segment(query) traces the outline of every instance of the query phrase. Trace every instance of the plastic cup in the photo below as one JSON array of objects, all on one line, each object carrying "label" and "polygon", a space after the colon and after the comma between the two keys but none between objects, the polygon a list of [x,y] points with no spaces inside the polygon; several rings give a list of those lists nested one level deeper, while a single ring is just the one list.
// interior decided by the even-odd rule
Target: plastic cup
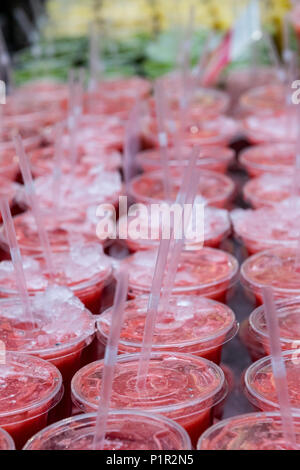
[{"label": "plastic cup", "polygon": [[246,65],[245,66],[241,66],[232,69],[227,72],[226,81],[226,89],[231,98],[231,105],[230,107],[234,114],[238,114],[242,111],[239,105],[240,97],[255,86],[255,88],[274,83],[274,81],[279,82],[278,70],[271,66],[252,66]]},{"label": "plastic cup", "polygon": [[[219,422],[203,433],[198,442],[197,446],[197,450],[238,450],[242,451],[255,450],[259,451],[274,450],[295,450],[285,439],[283,435],[280,414],[276,413],[250,413],[229,418]],[[297,437],[297,442],[300,443],[300,417],[295,417],[295,422]]]},{"label": "plastic cup", "polygon": [[252,177],[260,176],[266,173],[274,174],[282,176],[284,174],[293,174],[295,164],[296,152],[295,145],[284,142],[278,143],[268,143],[251,147],[242,151],[239,157],[239,160],[242,166],[247,170],[248,174]]},{"label": "plastic cup", "polygon": [[[175,422],[163,416],[137,411],[114,410],[109,413],[106,437],[103,450],[191,450],[191,445],[190,438],[184,429]],[[61,421],[50,426],[41,431],[30,439],[22,450],[93,450],[93,442],[96,420],[96,414],[91,413],[77,416]]]},{"label": "plastic cup", "polygon": [[266,355],[262,344],[253,333],[252,329],[250,329],[249,318],[246,318],[241,324],[239,330],[239,338],[244,346],[245,346],[252,361],[254,362],[260,359]]},{"label": "plastic cup", "polygon": [[[210,146],[212,147],[201,148],[199,152],[199,157],[196,165],[202,170],[207,170],[225,174],[228,167],[233,160],[235,155],[232,149],[225,147],[218,147]],[[149,172],[162,170],[162,166],[160,160],[160,152],[156,149],[149,150],[146,150],[137,154],[136,159],[137,162],[144,172]],[[176,154],[176,150],[173,146],[167,149],[168,155],[168,162],[173,175],[180,175],[188,162],[188,158],[191,153],[191,148],[187,147],[180,149],[182,155],[178,156]]]},{"label": "plastic cup", "polygon": [[251,205],[254,209],[265,207],[273,207],[292,196],[294,182],[291,176],[286,175],[265,174],[251,180],[243,186],[243,196],[245,201]]},{"label": "plastic cup", "polygon": [[70,385],[71,378],[81,366],[81,358],[83,350],[92,342],[95,331],[95,322],[92,315],[74,295],[72,291],[64,287],[54,286],[48,288],[46,292],[40,293],[31,298],[31,306],[36,323],[32,329],[31,323],[22,318],[23,309],[20,300],[15,298],[0,299],[0,341],[5,344],[6,350],[21,353],[33,355],[49,361],[59,369],[63,377],[66,393]]},{"label": "plastic cup", "polygon": [[272,286],[275,299],[282,300],[293,297],[299,296],[300,283],[299,272],[295,269],[296,257],[296,249],[281,247],[277,247],[256,254],[247,259],[241,266],[241,281],[246,291],[255,296],[257,305],[263,304],[262,297],[261,288],[265,286]]},{"label": "plastic cup", "polygon": [[298,125],[296,117],[293,111],[288,110],[288,111],[285,110],[280,113],[267,115],[265,114],[254,114],[250,115],[243,120],[242,125],[243,131],[248,140],[253,144],[274,143],[295,143],[297,139]]},{"label": "plastic cup", "polygon": [[14,94],[13,96],[17,103],[21,103],[25,106],[32,107],[33,102],[37,106],[44,107],[55,104],[63,109],[67,110],[67,104],[69,96],[69,92],[67,84],[49,79],[39,79],[30,81],[14,90]]},{"label": "plastic cup", "polygon": [[[127,247],[131,253],[151,249],[158,247],[162,232],[162,225],[159,221],[159,208],[151,207],[151,213],[146,215],[142,212],[137,216],[122,216],[118,222],[118,226],[120,233],[124,221],[127,221],[128,231],[126,241]],[[201,249],[203,245],[209,247],[218,248],[222,242],[228,237],[231,232],[231,227],[229,215],[227,210],[210,207],[204,207],[204,241],[202,233],[192,239],[186,239],[185,243],[184,250],[189,251],[197,251]],[[133,219],[139,224],[141,234],[140,238],[136,238],[136,234],[131,237],[130,228],[130,224]],[[155,229],[156,237],[152,238]]]},{"label": "plastic cup", "polygon": [[15,447],[14,442],[10,435],[4,430],[0,428],[0,451],[7,450],[15,450]]},{"label": "plastic cup", "polygon": [[[197,87],[193,92],[193,96],[188,104],[187,111],[188,116],[190,116],[200,120],[207,119],[212,119],[226,113],[228,109],[230,100],[228,94],[222,90],[219,90],[211,88],[203,88]],[[180,99],[183,93],[181,77],[167,77],[165,76],[163,80],[168,109],[172,112],[172,115],[178,119],[180,119],[181,104]],[[147,104],[154,117],[156,113],[154,98],[149,98]]]},{"label": "plastic cup", "polygon": [[242,240],[249,254],[254,254],[272,248],[276,247],[297,248],[299,236],[299,231],[300,201],[293,200],[289,200],[278,204],[273,207],[269,207],[253,210],[243,210],[239,209],[235,210],[231,213],[231,217],[236,237]]},{"label": "plastic cup", "polygon": [[[89,207],[86,212],[80,209],[69,212],[60,209],[54,213],[50,211],[44,214],[44,220],[52,252],[54,253],[61,252],[68,252],[70,248],[70,244],[79,243],[85,244],[98,243],[105,244],[107,240],[106,234],[103,234],[103,239],[98,238],[96,233],[97,229],[97,225],[100,219],[96,215],[96,207]],[[14,218],[14,225],[21,254],[25,256],[40,257],[43,253],[40,243],[35,220],[31,212],[28,211],[19,215]],[[3,252],[9,253],[9,249],[6,236],[2,226],[0,229],[0,247]],[[111,210],[111,222],[114,223],[114,214]],[[109,215],[109,208],[105,213]]]},{"label": "plastic cup", "polygon": [[[196,355],[220,364],[223,345],[234,337],[238,329],[238,325],[234,314],[230,308],[222,304],[209,299],[195,296],[172,296],[168,312],[159,312],[157,321],[155,326],[152,349],[154,352],[161,351],[171,351]],[[119,345],[119,353],[137,353],[141,350],[147,310],[148,296],[143,296],[127,302],[124,314],[124,318]],[[111,320],[111,308],[101,314],[97,323],[97,336],[100,343],[104,347],[107,341]]]},{"label": "plastic cup", "polygon": [[[198,196],[200,196],[208,205],[221,208],[227,207],[233,197],[235,189],[234,182],[227,176],[214,172],[202,171],[199,177]],[[154,172],[141,175],[134,178],[130,183],[129,188],[129,192],[131,196],[136,202],[146,204],[156,204],[164,201],[165,197],[163,179],[163,173],[159,172]],[[181,182],[180,178],[175,177],[172,181],[171,201],[175,201]]]},{"label": "plastic cup", "polygon": [[62,395],[62,378],[58,369],[53,364],[36,357],[22,354],[7,352],[5,359],[5,363],[0,365],[1,398],[0,405],[0,426],[10,434],[19,450],[31,436],[47,425],[48,417],[50,410],[56,406],[60,400]]},{"label": "plastic cup", "polygon": [[[56,284],[68,287],[72,290],[75,296],[78,297],[88,310],[95,314],[99,314],[101,303],[101,297],[104,287],[111,281],[112,273],[112,266],[108,257],[104,255],[101,245],[84,244],[84,246],[80,245],[72,245],[69,251],[53,253],[54,264],[55,268],[54,281]],[[23,257],[23,263],[29,294],[33,295],[39,292],[43,292],[52,283],[46,270],[44,258],[41,257],[37,258]],[[11,261],[2,261],[0,264],[0,278],[1,282],[0,293],[0,298],[15,298],[19,296],[16,288],[14,271]]]},{"label": "plastic cup", "polygon": [[[238,271],[238,262],[234,257],[226,252],[211,248],[205,247],[198,251],[191,253],[183,252],[180,259],[174,287],[173,294],[180,295],[198,295],[225,302],[228,290],[233,286],[237,279]],[[157,250],[148,250],[143,252],[137,252],[130,257],[122,261],[129,272],[129,297],[134,298],[137,296],[150,293],[157,252]]]},{"label": "plastic cup", "polygon": [[[248,399],[255,409],[263,411],[279,411],[279,406],[270,356],[261,359],[250,366],[247,370],[244,377],[245,387],[245,393]],[[283,354],[283,358],[287,374],[288,389],[292,408],[293,415],[300,417],[300,383],[299,379],[300,373],[300,350],[284,351]]]},{"label": "plastic cup", "polygon": [[[286,351],[300,348],[300,298],[296,298],[290,300],[278,302],[276,306],[276,310],[279,324],[280,338],[281,348]],[[249,321],[250,328],[253,334],[263,347],[266,355],[270,355],[270,348],[269,339],[266,322],[264,314],[264,307],[262,306],[253,311],[250,316]]]},{"label": "plastic cup", "polygon": [[[122,194],[123,188],[119,172],[105,171],[101,168],[91,169],[90,172],[80,175],[74,175],[73,180],[71,175],[63,174],[61,179],[59,193],[61,208],[65,211],[83,211],[92,206],[97,206],[101,204],[110,204],[116,207],[119,201],[119,196]],[[53,210],[54,203],[53,198],[53,175],[47,175],[35,179],[35,189],[39,202],[41,208],[46,211]],[[28,199],[25,188],[20,188],[16,196],[19,206],[25,209],[29,208]]]},{"label": "plastic cup", "polygon": [[[239,127],[236,121],[226,116],[220,115],[214,118],[203,119],[203,115],[199,118],[198,112],[196,116],[189,116],[188,124],[183,134],[183,140],[185,145],[190,146],[228,146],[239,133]],[[157,147],[159,146],[156,121],[153,119],[145,119],[142,128],[142,139],[147,147]],[[169,145],[173,145],[175,144],[173,135],[169,133],[168,137]],[[178,122],[177,125],[179,127]]]},{"label": "plastic cup", "polygon": [[272,82],[274,83],[269,84],[259,87],[250,89],[244,93],[241,97],[240,102],[240,106],[243,111],[247,113],[256,114],[260,114],[264,115],[269,114],[276,114],[282,112],[286,105],[286,100],[287,90],[285,86],[281,84]]},{"label": "plastic cup", "polygon": [[[116,116],[112,113],[109,115],[94,113],[96,114],[84,114],[79,118],[78,129],[76,136],[79,154],[84,154],[103,149],[109,150],[122,151],[124,142],[125,132],[124,123]],[[65,147],[69,148],[72,139],[72,135],[67,131],[64,136],[63,141]],[[55,136],[53,131],[50,137],[50,143],[54,140]]]},{"label": "plastic cup", "polygon": [[[75,169],[75,175],[83,175],[98,167],[103,169],[103,171],[116,171],[121,168],[121,154],[116,151],[110,151],[100,148],[89,154],[80,154],[78,164]],[[43,176],[52,175],[54,170],[55,161],[54,156],[54,148],[51,144],[47,146],[36,149],[29,153],[32,171],[35,178]],[[68,158],[63,158],[62,164],[62,173],[68,173],[72,170],[70,162]],[[67,149],[64,149],[63,155],[67,154]]]},{"label": "plastic cup", "polygon": [[[111,408],[129,408],[161,414],[179,423],[189,434],[194,445],[198,437],[212,422],[214,411],[214,407],[224,399],[227,393],[227,387],[223,372],[217,365],[203,358],[185,354],[171,353],[153,353],[151,356],[145,391],[137,390],[136,385],[137,372],[138,368],[139,354],[119,355],[115,371],[113,389],[111,400]],[[76,373],[72,381],[72,395],[74,404],[83,412],[91,412],[97,410],[99,397],[99,387],[101,383],[101,375],[103,368],[103,361],[98,361],[86,366]]]},{"label": "plastic cup", "polygon": [[141,99],[146,97],[150,94],[152,86],[150,81],[144,78],[137,76],[132,77],[114,78],[102,81],[96,89],[94,93],[89,93],[88,98],[92,96],[96,96],[102,100],[110,102],[116,102],[121,106],[122,99],[126,99],[131,98],[132,100]]}]

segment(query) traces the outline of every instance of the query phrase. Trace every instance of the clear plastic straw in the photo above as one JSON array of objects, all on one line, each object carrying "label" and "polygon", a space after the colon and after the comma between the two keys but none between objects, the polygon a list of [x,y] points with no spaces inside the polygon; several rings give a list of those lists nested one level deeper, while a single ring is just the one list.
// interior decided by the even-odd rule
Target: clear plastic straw
[{"label": "clear plastic straw", "polygon": [[22,259],[19,248],[15,231],[13,220],[10,209],[7,199],[0,199],[0,208],[3,222],[7,238],[11,256],[16,278],[16,285],[20,296],[23,309],[23,313],[25,318],[33,325],[34,323],[34,319],[30,303],[23,266]]},{"label": "clear plastic straw", "polygon": [[264,312],[268,330],[271,355],[272,366],[281,417],[283,433],[286,441],[296,448],[296,437],[290,400],[287,379],[286,370],[282,354],[280,339],[280,333],[277,313],[274,301],[273,292],[271,287],[264,287],[262,290],[264,305]]},{"label": "clear plastic straw", "polygon": [[53,210],[56,215],[59,211],[61,191],[62,162],[63,144],[64,123],[58,123],[55,127],[54,132],[55,136],[54,153],[54,159],[53,176],[52,174],[53,182],[52,188],[53,202]]},{"label": "clear plastic straw", "polygon": [[2,70],[2,67],[4,72],[5,76],[0,77],[1,78],[6,82],[6,89],[11,92],[12,82],[12,72],[11,59],[7,49],[6,43],[4,37],[1,26],[0,27],[0,66]]},{"label": "clear plastic straw", "polygon": [[114,370],[118,354],[118,345],[123,321],[123,317],[128,289],[128,273],[124,271],[119,271],[116,276],[117,282],[116,290],[113,307],[112,309],[110,330],[105,352],[103,373],[102,378],[100,396],[100,401],[96,420],[94,440],[93,445],[95,450],[103,450],[104,445],[111,398],[114,373]]},{"label": "clear plastic straw", "polygon": [[168,145],[168,136],[165,125],[166,121],[166,111],[165,96],[164,87],[162,79],[155,81],[154,88],[155,104],[156,110],[158,129],[158,137],[159,145],[160,159],[163,171],[163,180],[165,199],[170,201],[171,197],[171,186],[170,184],[171,180],[169,168]]},{"label": "clear plastic straw", "polygon": [[13,139],[16,151],[19,161],[20,168],[22,175],[25,187],[30,204],[35,220],[41,245],[43,252],[44,258],[48,273],[52,280],[54,276],[54,268],[50,246],[48,236],[45,227],[42,214],[39,205],[35,190],[31,172],[29,160],[25,152],[21,137],[18,133]]},{"label": "clear plastic straw", "polygon": [[[170,252],[171,241],[177,228],[172,223],[170,238],[162,239],[159,246],[154,273],[151,290],[149,297],[143,340],[138,368],[137,381],[137,387],[140,391],[145,389],[148,372],[152,346],[154,329],[159,306],[165,271],[167,265],[169,252]],[[194,149],[193,154],[185,171],[183,182],[177,199],[179,203],[186,204],[189,198],[194,192],[198,182],[193,176],[195,174],[196,162],[196,152]],[[179,257],[176,251],[176,266],[173,262],[174,253],[172,252],[171,262],[176,275],[177,268]],[[169,287],[165,282],[165,289],[169,292]],[[167,282],[172,282],[171,276],[169,276]]]},{"label": "clear plastic straw", "polygon": [[[173,289],[180,257],[184,244],[185,240],[183,231],[182,237],[172,240],[172,256],[166,274],[161,303],[161,311],[167,311],[170,299]],[[197,192],[199,177],[199,173],[196,168],[198,154],[200,149],[195,147],[192,153],[189,166],[189,171],[186,178],[186,181],[183,181],[183,185],[182,190],[179,195],[177,201],[184,209],[184,204],[189,204],[192,209]],[[192,213],[192,210],[188,217],[185,221],[186,225],[188,224]],[[182,231],[185,227],[182,221]]]},{"label": "clear plastic straw", "polygon": [[98,83],[100,79],[101,67],[100,51],[99,44],[99,36],[96,24],[92,23],[90,27],[90,39],[89,62],[89,70],[90,74],[89,83],[89,92],[93,93],[96,89]]},{"label": "clear plastic straw", "polygon": [[129,185],[131,180],[134,174],[136,166],[135,159],[136,155],[140,148],[140,132],[142,112],[142,103],[138,101],[133,107],[131,111],[127,122],[125,128],[125,141],[124,146],[123,165],[123,169],[126,191],[128,195]]}]

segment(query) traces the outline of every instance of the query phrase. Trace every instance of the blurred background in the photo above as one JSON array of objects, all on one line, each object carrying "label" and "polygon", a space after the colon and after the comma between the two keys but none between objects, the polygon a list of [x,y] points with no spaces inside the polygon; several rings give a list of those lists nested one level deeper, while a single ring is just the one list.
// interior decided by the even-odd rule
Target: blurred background
[{"label": "blurred background", "polygon": [[[16,85],[35,77],[50,76],[60,79],[66,79],[68,70],[72,67],[87,65],[89,43],[88,36],[92,22],[98,26],[100,33],[102,59],[105,75],[129,75],[137,73],[153,79],[173,69],[178,53],[178,43],[180,39],[180,32],[184,29],[191,7],[193,12],[192,62],[196,63],[208,33],[213,30],[217,38],[222,36],[231,26],[246,1],[240,0],[85,0],[2,0],[0,7],[0,25],[15,67],[14,80]],[[270,34],[278,48],[282,48],[284,19],[292,4],[291,0],[260,0],[264,28]]]}]

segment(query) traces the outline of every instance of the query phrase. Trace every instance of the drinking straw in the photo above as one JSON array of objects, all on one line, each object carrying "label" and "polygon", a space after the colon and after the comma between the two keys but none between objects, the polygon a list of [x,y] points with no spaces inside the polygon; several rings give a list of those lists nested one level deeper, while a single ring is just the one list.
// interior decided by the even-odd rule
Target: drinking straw
[{"label": "drinking straw", "polygon": [[[153,279],[147,307],[147,312],[140,358],[138,366],[137,383],[138,390],[144,390],[146,385],[146,381],[148,373],[152,347],[154,330],[160,300],[164,277],[164,273],[166,268],[171,245],[171,239],[173,239],[175,228],[171,222],[171,233],[169,238],[165,239],[161,239],[157,256]],[[195,174],[196,160],[196,152],[194,148],[192,156],[185,171],[182,185],[179,192],[177,200],[184,206],[190,197],[195,191],[195,185],[197,188],[197,180],[191,177]],[[176,249],[176,253],[172,253],[171,263],[176,275],[177,268],[180,252]],[[167,283],[172,281],[170,274],[165,284],[165,288],[168,293],[171,292]],[[176,265],[173,261],[173,256],[176,256]]]},{"label": "drinking straw", "polygon": [[279,405],[284,437],[288,443],[291,443],[293,447],[297,448],[295,431],[289,394],[287,379],[286,370],[282,354],[280,339],[280,334],[278,318],[275,305],[272,288],[270,287],[263,287],[262,292],[264,304],[264,309],[267,326],[269,337],[271,355],[271,360],[276,389]]},{"label": "drinking straw", "polygon": [[54,148],[54,164],[52,177],[53,181],[52,187],[53,205],[53,209],[55,212],[57,214],[60,203],[61,184],[62,168],[62,161],[63,143],[64,123],[56,123],[54,130],[55,139]]},{"label": "drinking straw", "polygon": [[142,102],[137,101],[130,112],[128,120],[125,126],[125,137],[124,148],[123,165],[123,169],[126,192],[128,195],[129,185],[131,180],[133,176],[135,169],[135,158],[140,146],[140,133],[142,110]]},{"label": "drinking straw", "polygon": [[23,268],[22,258],[20,252],[15,231],[13,220],[10,209],[8,201],[9,200],[1,198],[0,201],[0,208],[3,222],[7,238],[11,256],[12,262],[14,268],[16,280],[16,284],[21,300],[23,311],[24,316],[33,326],[34,322],[34,319],[30,303],[29,296],[26,284],[26,280]]},{"label": "drinking straw", "polygon": [[90,39],[89,62],[89,70],[90,74],[89,85],[89,91],[94,92],[97,86],[100,77],[99,77],[101,70],[100,48],[99,47],[99,36],[96,24],[92,23],[90,26]]},{"label": "drinking straw", "polygon": [[33,44],[37,42],[39,39],[39,35],[35,28],[34,24],[33,23],[29,18],[23,9],[19,7],[16,7],[13,11],[14,16],[22,30],[24,34],[27,38],[28,42]]},{"label": "drinking straw", "polygon": [[124,271],[120,270],[116,275],[117,282],[116,291],[114,299],[114,303],[112,309],[110,330],[105,352],[104,363],[101,385],[100,396],[100,401],[96,419],[95,432],[93,443],[93,448],[96,450],[103,450],[107,426],[112,389],[115,365],[117,360],[118,352],[118,345],[123,321],[123,317],[128,289],[128,273]]},{"label": "drinking straw", "polygon": [[164,179],[163,177],[164,192],[166,200],[170,200],[171,194],[170,182],[171,180],[169,169],[168,148],[168,135],[165,128],[166,112],[165,96],[163,84],[163,80],[157,80],[154,85],[154,92],[156,113],[157,117],[158,131],[158,136],[160,157],[163,173]]},{"label": "drinking straw", "polygon": [[44,224],[43,218],[35,191],[34,185],[31,173],[30,164],[29,160],[25,152],[22,140],[19,134],[18,134],[13,137],[13,139],[17,155],[19,160],[19,164],[23,179],[25,187],[32,211],[34,216],[43,253],[44,258],[48,273],[52,280],[54,276],[54,268],[50,246],[48,236]]},{"label": "drinking straw", "polygon": [[[170,299],[173,289],[180,257],[184,244],[184,230],[182,236],[173,241],[172,252],[172,256],[166,274],[162,297],[161,304],[161,311],[167,311]],[[199,148],[195,147],[192,153],[186,180],[182,183],[182,189],[179,194],[176,202],[185,208],[185,204],[189,204],[192,209],[197,192],[199,175],[200,174],[196,170],[196,163],[199,152]],[[186,225],[190,221],[186,220]],[[183,223],[181,229],[184,229]],[[189,219],[190,219],[191,214],[189,214]]]},{"label": "drinking straw", "polygon": [[76,81],[74,70],[70,71],[69,80],[69,95],[70,93],[69,102],[69,118],[68,122],[69,126],[70,152],[70,157],[71,171],[73,175],[75,170],[78,157],[78,130],[80,117],[82,113],[83,99],[84,72],[84,69],[80,69],[78,78]]},{"label": "drinking straw", "polygon": [[0,27],[0,64],[3,68],[5,72],[6,76],[4,79],[6,82],[6,86],[9,90],[12,85],[12,73],[11,60],[9,55],[4,37],[1,26]]},{"label": "drinking straw", "polygon": [[190,5],[187,21],[184,31],[183,39],[181,47],[179,64],[180,62],[180,72],[181,72],[183,92],[180,101],[180,105],[183,112],[185,112],[188,105],[189,100],[190,86],[189,72],[191,56],[191,49],[193,29],[194,20],[195,14],[195,10],[194,5]]},{"label": "drinking straw", "polygon": [[283,41],[282,42],[283,50],[282,55],[285,65],[288,65],[292,57],[293,53],[291,46],[290,39],[290,14],[288,13],[284,15],[282,22],[282,37]]}]

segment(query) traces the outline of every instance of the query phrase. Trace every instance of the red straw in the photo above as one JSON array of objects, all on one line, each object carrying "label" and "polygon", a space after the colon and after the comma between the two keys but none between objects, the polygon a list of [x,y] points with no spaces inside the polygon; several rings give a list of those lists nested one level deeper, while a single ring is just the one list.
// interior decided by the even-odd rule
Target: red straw
[{"label": "red straw", "polygon": [[128,285],[128,273],[121,271],[116,274],[117,284],[116,291],[111,316],[111,324],[107,343],[105,353],[103,372],[101,384],[100,399],[95,428],[95,432],[93,445],[95,450],[103,450],[104,445],[111,398],[113,381],[115,364],[116,364],[118,353],[118,346],[123,320],[123,316],[127,297]]},{"label": "red straw", "polygon": [[269,336],[272,366],[275,383],[278,399],[282,423],[283,433],[287,443],[291,443],[293,447],[297,448],[296,437],[290,400],[288,386],[285,364],[282,355],[280,339],[280,332],[277,314],[273,296],[273,292],[271,287],[263,287],[262,291],[264,303],[264,310]]}]

